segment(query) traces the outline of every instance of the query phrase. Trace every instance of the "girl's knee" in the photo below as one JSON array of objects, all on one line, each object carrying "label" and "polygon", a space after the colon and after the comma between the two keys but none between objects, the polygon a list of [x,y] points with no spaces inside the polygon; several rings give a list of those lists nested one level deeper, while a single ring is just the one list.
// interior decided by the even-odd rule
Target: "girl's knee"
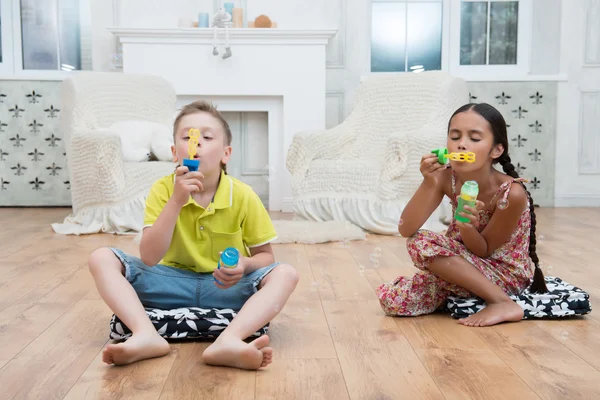
[{"label": "girl's knee", "polygon": [[419,243],[424,242],[430,241],[429,235],[429,231],[425,230],[418,230],[417,232],[407,239],[406,243],[407,247],[418,245]]},{"label": "girl's knee", "polygon": [[390,291],[380,288],[377,294],[381,307],[385,314],[389,316],[407,316],[411,314],[406,311],[407,304],[406,301],[401,299],[398,295]]},{"label": "girl's knee", "polygon": [[420,251],[424,248],[427,243],[432,242],[428,231],[422,230],[418,230],[414,235],[407,239],[406,244],[407,250],[410,256],[414,262],[420,258]]},{"label": "girl's knee", "polygon": [[109,248],[104,247],[94,250],[90,255],[88,262],[88,266],[90,271],[93,276],[103,271],[105,271],[111,268],[117,269],[123,273],[123,267],[120,261]]}]

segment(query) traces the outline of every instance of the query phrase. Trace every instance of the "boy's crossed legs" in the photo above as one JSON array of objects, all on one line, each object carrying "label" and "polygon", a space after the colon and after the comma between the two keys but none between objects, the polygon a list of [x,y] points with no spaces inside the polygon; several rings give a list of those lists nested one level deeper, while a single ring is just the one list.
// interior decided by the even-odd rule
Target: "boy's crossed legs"
[{"label": "boy's crossed legs", "polygon": [[[204,352],[203,359],[207,364],[228,366],[246,369],[256,369],[268,365],[272,359],[272,349],[268,346],[269,338],[265,335],[249,343],[242,341],[274,318],[285,303],[295,288],[298,281],[298,274],[292,266],[285,264],[280,264],[264,277],[259,286],[260,290],[249,298],[229,326]],[[93,251],[89,261],[89,267],[101,296],[110,308],[132,331],[132,337],[123,343],[107,345],[103,353],[103,362],[119,365],[132,363],[143,359],[163,356],[169,353],[170,349],[168,342],[159,335],[147,315],[137,294],[125,276],[125,268],[117,256],[108,247]]]},{"label": "boy's crossed legs", "polygon": [[259,291],[250,297],[229,325],[203,353],[203,360],[208,364],[230,366],[245,369],[256,369],[268,365],[272,359],[272,349],[268,347],[269,339],[265,334],[248,344],[242,341],[274,318],[279,312],[295,288],[299,278],[297,273],[292,266],[285,264],[280,264],[264,277],[259,286]]}]

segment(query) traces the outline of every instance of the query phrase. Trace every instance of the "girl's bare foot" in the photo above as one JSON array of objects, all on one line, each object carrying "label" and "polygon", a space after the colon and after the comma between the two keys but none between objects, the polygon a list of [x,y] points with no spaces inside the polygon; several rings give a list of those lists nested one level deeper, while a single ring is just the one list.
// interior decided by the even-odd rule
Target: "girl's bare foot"
[{"label": "girl's bare foot", "polygon": [[119,365],[129,364],[140,360],[163,356],[170,352],[170,347],[167,341],[155,332],[145,333],[134,333],[126,342],[115,344],[108,344],[103,353],[102,358],[105,363]]},{"label": "girl's bare foot", "polygon": [[220,335],[217,340],[206,349],[203,354],[203,359],[206,364],[215,365],[228,366],[242,369],[255,370],[265,367],[272,362],[272,356],[273,352],[272,348],[268,347],[269,338],[266,334],[249,343],[247,343],[239,339]]},{"label": "girl's bare foot", "polygon": [[460,319],[459,322],[464,325],[481,327],[494,325],[502,322],[513,321],[519,321],[524,317],[524,312],[522,308],[512,300],[495,303],[490,303],[482,310],[466,318]]}]

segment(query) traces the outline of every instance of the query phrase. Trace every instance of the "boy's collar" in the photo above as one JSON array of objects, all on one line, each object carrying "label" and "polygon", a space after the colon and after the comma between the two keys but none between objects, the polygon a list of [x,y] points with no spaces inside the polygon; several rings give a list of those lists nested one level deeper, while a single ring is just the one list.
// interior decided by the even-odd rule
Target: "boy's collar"
[{"label": "boy's collar", "polygon": [[[233,180],[227,175],[222,170],[221,173],[217,189],[212,201],[215,209],[222,209],[230,207],[232,205],[233,185]],[[185,206],[191,203],[196,205],[196,203],[191,196]],[[175,182],[176,175],[173,174],[173,185]]]},{"label": "boy's collar", "polygon": [[221,173],[219,183],[213,200],[215,209],[222,209],[230,207],[232,205],[233,193],[233,180],[227,175],[222,170]]}]

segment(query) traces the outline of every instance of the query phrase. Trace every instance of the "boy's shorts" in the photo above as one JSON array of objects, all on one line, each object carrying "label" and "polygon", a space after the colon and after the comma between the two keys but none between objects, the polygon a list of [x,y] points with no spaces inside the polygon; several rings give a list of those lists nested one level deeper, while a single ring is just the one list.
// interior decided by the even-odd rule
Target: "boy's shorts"
[{"label": "boy's shorts", "polygon": [[125,277],[133,287],[144,307],[166,310],[188,307],[195,307],[240,310],[247,300],[258,291],[258,287],[263,278],[275,268],[279,263],[275,263],[266,267],[261,268],[247,275],[243,276],[237,284],[227,289],[222,289],[216,286],[212,273],[199,273],[159,264],[152,267],[146,266],[139,258],[126,254],[118,249],[110,248],[123,265],[125,269]]}]

